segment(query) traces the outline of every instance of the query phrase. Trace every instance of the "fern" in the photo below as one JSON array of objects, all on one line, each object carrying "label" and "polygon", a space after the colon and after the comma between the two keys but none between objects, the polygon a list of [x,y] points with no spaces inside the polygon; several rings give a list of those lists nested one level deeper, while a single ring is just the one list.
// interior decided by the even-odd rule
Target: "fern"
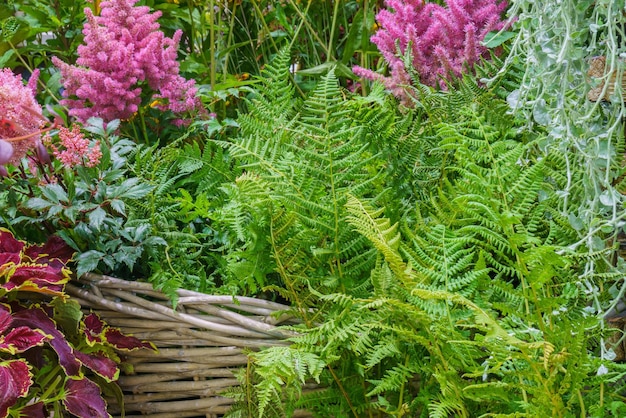
[{"label": "fern", "polygon": [[[268,67],[259,89],[248,103],[250,114],[240,119],[241,136],[232,142],[216,141],[252,176],[265,184],[264,198],[257,198],[240,189],[241,199],[231,200],[238,209],[251,215],[267,209],[264,219],[256,218],[255,225],[270,225],[266,235],[271,238],[267,244],[283,286],[287,287],[285,295],[310,284],[329,288],[356,288],[363,284],[377,257],[363,238],[347,227],[345,204],[350,193],[374,201],[383,195],[382,179],[383,165],[380,153],[373,148],[372,141],[384,135],[393,121],[386,117],[369,118],[379,99],[352,101],[346,100],[332,71],[320,81],[316,89],[302,103],[293,99],[293,89],[289,87],[285,69],[280,67],[288,54],[283,52],[275,63]],[[242,227],[235,223],[230,226],[241,238]],[[241,204],[245,201],[254,202],[248,206]],[[258,246],[255,251],[266,251]],[[262,285],[271,283],[258,281]]]},{"label": "fern", "polygon": [[[242,194],[231,202],[241,211],[241,228],[231,225],[246,241],[248,220],[266,230],[268,239],[256,249],[270,255],[274,273],[266,273],[267,289],[291,301],[302,322],[289,328],[297,333],[289,349],[321,362],[319,371],[301,373],[288,358],[260,357],[250,370],[272,377],[249,396],[263,396],[263,414],[288,415],[303,404],[321,416],[565,416],[572,410],[584,409],[598,401],[599,389],[582,383],[593,377],[598,365],[592,353],[600,349],[592,330],[596,319],[586,313],[586,300],[577,279],[582,260],[592,260],[591,254],[578,254],[570,244],[576,241],[575,219],[566,215],[558,194],[569,180],[562,175],[565,158],[558,152],[543,154],[541,133],[527,133],[492,91],[466,80],[451,93],[419,90],[417,110],[406,115],[377,114],[387,106],[375,88],[372,97],[345,99],[331,72],[307,99],[282,112],[291,119],[246,120],[241,130],[250,134],[230,143],[219,142],[246,170],[245,180],[260,187],[236,189]],[[307,394],[301,404],[296,400],[305,389],[302,383],[313,377],[330,389]],[[577,187],[570,187],[572,200],[584,195]],[[602,260],[607,250],[599,247],[597,260]],[[247,387],[253,389],[255,380],[248,374]],[[264,83],[265,98],[275,97]],[[272,107],[262,104],[263,113]]]}]

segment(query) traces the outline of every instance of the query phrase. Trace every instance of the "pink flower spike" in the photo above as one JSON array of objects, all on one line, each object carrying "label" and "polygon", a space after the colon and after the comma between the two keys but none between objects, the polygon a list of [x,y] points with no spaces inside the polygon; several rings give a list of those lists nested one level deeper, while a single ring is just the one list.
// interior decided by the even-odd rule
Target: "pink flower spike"
[{"label": "pink flower spike", "polygon": [[202,105],[196,94],[195,81],[181,78],[177,58],[178,46],[183,32],[177,31],[172,38],[165,37],[157,20],[162,14],[158,12],[151,13],[148,6],[135,6],[136,0],[106,0],[101,3],[101,13],[96,17],[90,8],[84,9],[87,20],[83,28],[84,44],[79,47],[77,65],[70,65],[54,57],[52,62],[60,69],[65,90],[62,104],[68,107],[70,115],[83,122],[92,117],[100,117],[106,122],[116,119],[130,119],[141,104],[142,87],[147,89],[151,100],[163,99],[160,108],[178,113],[196,110],[202,112]]},{"label": "pink flower spike", "polygon": [[368,79],[382,81],[387,88],[405,104],[410,103],[410,98],[405,87],[410,84],[409,69],[404,67],[404,57],[409,47],[412,60],[411,67],[420,76],[420,82],[428,86],[446,89],[447,80],[460,77],[482,59],[488,57],[488,50],[481,43],[487,33],[503,29],[507,23],[501,18],[507,7],[507,2],[503,0],[446,0],[446,7],[420,0],[385,0],[386,9],[381,10],[376,17],[381,27],[371,38],[388,64],[390,75],[386,77],[358,67],[354,69],[355,74]]},{"label": "pink flower spike", "polygon": [[[40,137],[39,132],[47,122],[42,115],[42,108],[37,102],[31,89],[23,84],[21,77],[16,75],[9,69],[0,69],[0,139],[10,143],[13,150],[12,156],[6,163],[15,165],[31,150],[36,146]],[[34,71],[33,75],[35,82],[38,73]],[[7,155],[6,146],[3,155]]]},{"label": "pink flower spike", "polygon": [[83,165],[87,167],[93,167],[98,164],[102,156],[99,140],[92,145],[89,140],[85,138],[77,125],[74,125],[71,130],[64,127],[59,128],[59,138],[61,145],[66,149],[60,150],[52,143],[50,138],[46,137],[44,141],[49,145],[53,152],[53,155],[64,165],[69,168],[72,168],[79,165]]}]

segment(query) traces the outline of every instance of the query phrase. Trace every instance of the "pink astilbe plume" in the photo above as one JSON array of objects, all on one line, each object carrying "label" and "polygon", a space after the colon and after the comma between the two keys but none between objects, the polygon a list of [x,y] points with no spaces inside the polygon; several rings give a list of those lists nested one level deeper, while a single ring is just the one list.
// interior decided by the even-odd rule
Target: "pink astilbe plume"
[{"label": "pink astilbe plume", "polygon": [[146,83],[150,90],[151,99],[159,99],[161,109],[180,113],[196,109],[201,111],[201,104],[196,95],[197,90],[193,80],[187,80],[179,75],[179,64],[177,60],[177,51],[182,32],[178,31],[169,39],[159,30],[160,26],[157,19],[161,16],[160,12],[151,13],[148,6],[135,7],[136,0],[109,0],[101,2],[101,15],[96,17],[89,8],[84,9],[88,20],[83,29],[84,44],[78,47],[78,59],[75,66],[63,62],[57,58],[53,58],[54,64],[60,68],[65,89],[63,102],[70,110],[70,114],[83,122],[94,115],[107,121],[130,118],[141,105],[142,84]]},{"label": "pink astilbe plume", "polygon": [[35,87],[39,73],[37,69],[31,76],[28,85],[24,85],[21,77],[15,74],[9,69],[0,69],[0,167],[4,175],[4,164],[17,164],[26,154],[30,150],[36,149],[40,141],[40,133],[47,121],[42,115],[42,109],[35,99]]},{"label": "pink astilbe plume", "polygon": [[77,125],[74,125],[71,130],[64,127],[60,127],[58,136],[62,149],[59,149],[56,145],[52,143],[52,139],[49,135],[44,138],[44,142],[49,146],[55,156],[65,167],[72,168],[79,165],[90,167],[96,166],[100,161],[102,154],[99,141],[95,141],[92,145],[89,140],[85,138]]},{"label": "pink astilbe plume", "polygon": [[434,87],[446,88],[446,81],[452,77],[459,77],[487,54],[487,48],[480,44],[489,32],[502,29],[507,23],[501,18],[507,7],[506,1],[492,0],[446,0],[446,7],[420,0],[385,0],[386,8],[380,11],[376,17],[381,27],[371,39],[377,46],[389,66],[390,76],[386,77],[370,70],[359,67],[354,68],[355,74],[368,79],[381,81],[392,93],[406,102],[408,97],[404,86],[411,85],[411,78],[403,60],[408,48],[412,61],[412,66],[420,78],[421,83]]}]

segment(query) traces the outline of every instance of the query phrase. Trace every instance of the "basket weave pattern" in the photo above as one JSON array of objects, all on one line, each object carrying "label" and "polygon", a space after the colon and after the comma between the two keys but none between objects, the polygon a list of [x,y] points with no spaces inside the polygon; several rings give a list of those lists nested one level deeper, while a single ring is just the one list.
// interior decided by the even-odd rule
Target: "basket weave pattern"
[{"label": "basket weave pattern", "polygon": [[[248,359],[243,350],[286,344],[287,333],[276,327],[290,320],[287,315],[276,316],[277,312],[288,310],[288,306],[255,298],[208,295],[180,289],[177,308],[173,311],[168,297],[157,291],[148,283],[128,281],[94,274],[86,274],[76,283],[67,285],[68,293],[78,300],[85,309],[95,312],[110,325],[120,328],[123,332],[153,343],[158,347],[157,353],[146,349],[122,353],[124,361],[131,366],[132,372],[122,375],[118,382],[123,391],[126,417],[147,416],[164,418],[201,417],[219,417],[227,411],[233,400],[219,394],[238,384],[233,372],[247,365]],[[109,413],[121,414],[120,407],[110,401]]]}]

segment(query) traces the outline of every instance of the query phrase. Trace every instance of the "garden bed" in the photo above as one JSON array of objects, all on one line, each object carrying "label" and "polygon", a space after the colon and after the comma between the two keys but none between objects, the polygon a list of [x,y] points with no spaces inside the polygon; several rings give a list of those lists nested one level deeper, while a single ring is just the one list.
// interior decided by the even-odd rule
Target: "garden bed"
[{"label": "garden bed", "polygon": [[[276,327],[289,321],[291,317],[279,314],[290,307],[256,298],[209,295],[183,290],[178,291],[179,298],[176,310],[172,310],[169,298],[162,293],[154,290],[151,284],[124,280],[93,274],[86,274],[77,283],[68,285],[67,290],[87,310],[95,312],[111,326],[119,327],[123,332],[156,344],[157,352],[144,349],[123,353],[123,373],[118,382],[124,393],[125,416],[179,417],[217,417],[225,413],[234,402],[230,397],[222,396],[222,392],[239,385],[234,373],[249,362],[245,351],[271,346],[289,344],[284,340],[289,335]],[[113,399],[109,399],[109,412],[114,416],[123,412]]]}]

